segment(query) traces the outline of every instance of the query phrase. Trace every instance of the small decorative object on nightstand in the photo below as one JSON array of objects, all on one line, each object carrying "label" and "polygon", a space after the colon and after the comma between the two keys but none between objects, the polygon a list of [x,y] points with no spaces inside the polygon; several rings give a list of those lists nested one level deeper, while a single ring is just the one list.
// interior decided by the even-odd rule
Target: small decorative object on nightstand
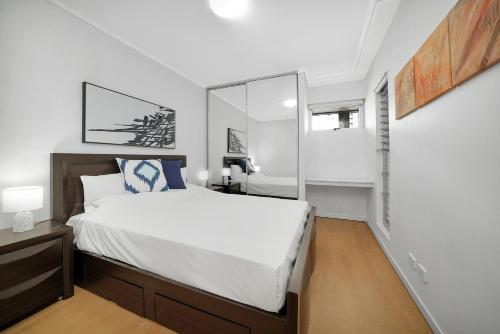
[{"label": "small decorative object on nightstand", "polygon": [[4,189],[2,193],[2,206],[3,212],[16,213],[14,216],[13,232],[23,232],[32,230],[34,226],[33,221],[33,214],[31,210],[39,209],[43,207],[43,188],[39,186],[34,186],[32,187],[17,187]]},{"label": "small decorative object on nightstand", "polygon": [[61,297],[65,299],[73,296],[73,231],[71,227],[50,221],[45,221],[36,225],[33,230],[23,233],[15,233],[10,229],[0,229],[0,331],[15,322],[27,316],[51,303],[56,301]]},{"label": "small decorative object on nightstand", "polygon": [[222,169],[223,183],[224,185],[228,185],[229,184],[230,168],[224,168]]}]

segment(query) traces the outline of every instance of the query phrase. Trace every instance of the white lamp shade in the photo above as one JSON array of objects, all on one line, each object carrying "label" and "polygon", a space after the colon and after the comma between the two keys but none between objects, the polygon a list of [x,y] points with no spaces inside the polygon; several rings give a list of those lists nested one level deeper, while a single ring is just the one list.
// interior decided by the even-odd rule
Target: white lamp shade
[{"label": "white lamp shade", "polygon": [[200,171],[198,175],[199,180],[202,181],[207,181],[208,179],[208,175],[209,177],[208,171],[204,170],[206,171]]},{"label": "white lamp shade", "polygon": [[230,168],[223,168],[222,171],[222,176],[226,177],[229,176],[230,176]]},{"label": "white lamp shade", "polygon": [[256,172],[260,172],[261,167],[259,166],[254,166]]},{"label": "white lamp shade", "polygon": [[29,211],[39,209],[43,207],[43,187],[39,186],[33,186],[29,187],[21,187],[7,188],[2,191],[2,208],[3,212],[14,212]]}]

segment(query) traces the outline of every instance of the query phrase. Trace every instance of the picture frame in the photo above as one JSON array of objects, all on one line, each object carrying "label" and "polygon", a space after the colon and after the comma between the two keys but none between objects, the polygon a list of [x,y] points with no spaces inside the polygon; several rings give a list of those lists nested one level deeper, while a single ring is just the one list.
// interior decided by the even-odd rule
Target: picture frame
[{"label": "picture frame", "polygon": [[134,146],[157,148],[175,149],[176,127],[176,111],[170,108],[87,82],[82,82],[82,143]]},{"label": "picture frame", "polygon": [[242,154],[246,154],[247,152],[247,136],[245,132],[238,130],[230,128],[228,128],[227,137],[227,149],[228,153]]}]

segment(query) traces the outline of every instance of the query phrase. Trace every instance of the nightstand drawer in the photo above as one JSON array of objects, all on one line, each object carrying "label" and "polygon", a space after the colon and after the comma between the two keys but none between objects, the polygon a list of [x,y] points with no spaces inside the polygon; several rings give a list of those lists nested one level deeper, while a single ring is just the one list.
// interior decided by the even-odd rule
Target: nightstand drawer
[{"label": "nightstand drawer", "polygon": [[3,290],[28,280],[32,278],[47,272],[62,265],[62,239],[58,238],[43,243],[22,249],[9,253],[0,256],[0,271],[3,275],[0,275],[0,290]]},{"label": "nightstand drawer", "polygon": [[0,328],[5,325],[23,316],[28,313],[38,309],[55,300],[62,295],[63,288],[62,283],[63,277],[61,268],[57,268],[4,290],[0,291]]}]

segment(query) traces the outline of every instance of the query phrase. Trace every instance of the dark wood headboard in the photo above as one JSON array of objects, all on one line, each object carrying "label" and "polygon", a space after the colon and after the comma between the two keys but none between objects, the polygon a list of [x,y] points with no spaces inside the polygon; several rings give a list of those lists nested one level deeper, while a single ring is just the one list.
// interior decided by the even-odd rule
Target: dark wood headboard
[{"label": "dark wood headboard", "polygon": [[251,161],[250,159],[244,156],[240,157],[230,156],[224,156],[223,159],[223,166],[224,168],[228,168],[232,165],[234,164],[238,164],[240,159],[246,159]]},{"label": "dark wood headboard", "polygon": [[182,160],[182,166],[186,168],[187,164],[186,156],[182,155],[142,155],[120,154],[83,154],[53,153],[51,156],[51,177],[52,187],[51,191],[52,203],[52,213],[53,219],[59,222],[66,223],[70,217],[83,212],[83,204],[84,200],[83,191],[83,186],[81,182],[80,176],[85,175],[94,176],[121,172],[115,159],[119,158],[139,160],[148,159]]}]

